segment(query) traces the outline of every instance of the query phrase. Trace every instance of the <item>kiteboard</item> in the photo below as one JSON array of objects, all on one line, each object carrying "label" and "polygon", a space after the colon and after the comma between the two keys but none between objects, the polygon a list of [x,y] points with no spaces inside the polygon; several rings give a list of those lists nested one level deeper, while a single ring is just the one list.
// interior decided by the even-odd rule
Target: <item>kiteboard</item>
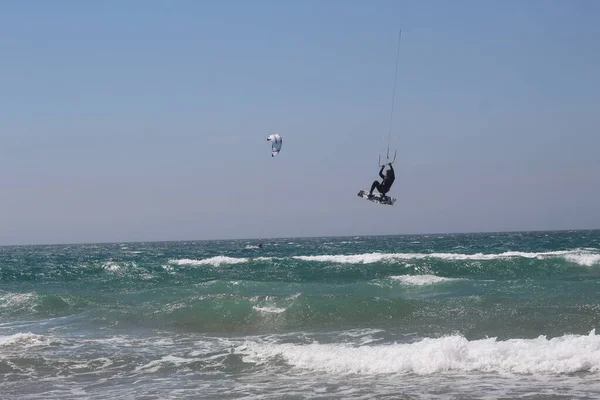
[{"label": "kiteboard", "polygon": [[396,199],[391,197],[387,196],[382,201],[382,195],[380,194],[375,194],[371,196],[369,196],[369,192],[365,190],[361,190],[358,192],[358,196],[378,204],[389,205],[391,206],[395,203]]}]

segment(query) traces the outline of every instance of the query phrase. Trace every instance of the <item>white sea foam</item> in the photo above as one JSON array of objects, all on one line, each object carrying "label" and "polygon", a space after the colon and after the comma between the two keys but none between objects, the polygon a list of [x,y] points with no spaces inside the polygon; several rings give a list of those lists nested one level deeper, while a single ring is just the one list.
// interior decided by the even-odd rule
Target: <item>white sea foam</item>
[{"label": "white sea foam", "polygon": [[261,313],[270,314],[278,314],[282,313],[287,310],[284,308],[272,306],[259,306],[255,305],[254,307],[253,305],[253,309]]},{"label": "white sea foam", "polygon": [[471,372],[488,372],[522,374],[570,374],[580,372],[596,373],[600,371],[600,338],[593,329],[589,335],[567,335],[550,339],[543,336],[533,339],[514,339],[499,341],[495,338],[470,341],[461,336],[451,336],[440,338],[427,338],[415,343],[399,344],[357,346],[346,344],[317,344],[299,345],[287,343],[248,342],[237,349],[245,361],[263,363],[279,358],[284,360],[293,367],[318,372],[341,374],[367,374],[412,373],[424,375],[454,371]]},{"label": "white sea foam", "polygon": [[199,361],[199,359],[190,359],[176,356],[172,355],[167,355],[158,360],[154,360],[142,366],[137,367],[134,372],[152,373],[156,373],[162,368],[169,365],[176,367],[179,367],[188,363],[196,361]]},{"label": "white sea foam", "polygon": [[102,268],[106,270],[107,271],[115,272],[121,269],[121,267],[119,264],[112,262],[107,262],[102,265]]},{"label": "white sea foam", "polygon": [[114,363],[110,358],[104,357],[94,359],[90,360],[83,363],[80,363],[67,367],[72,370],[87,369],[93,369],[96,371],[104,369],[110,366]]},{"label": "white sea foam", "polygon": [[19,348],[23,348],[37,346],[47,345],[50,343],[50,339],[48,337],[31,333],[19,333],[11,335],[5,336],[0,336],[0,348],[5,347],[10,350],[15,350],[15,347]]},{"label": "white sea foam", "polygon": [[[279,314],[285,312],[287,308],[280,305],[282,304],[276,304],[275,299],[270,296],[267,296],[263,298],[260,296],[252,297],[252,301],[256,303],[252,308],[262,314]],[[287,298],[286,301],[287,302],[295,300],[297,296],[293,294],[293,296]]]},{"label": "white sea foam", "polygon": [[374,334],[375,335],[385,332],[381,329],[364,328],[360,329],[356,329],[343,331],[335,334],[335,336],[338,342],[351,343],[358,345],[365,345],[370,343],[374,343],[383,340],[380,338],[374,338]]},{"label": "white sea foam", "polygon": [[586,266],[591,266],[596,264],[600,264],[600,254],[596,253],[592,253],[584,251],[577,254],[571,254],[565,255],[565,259],[571,262],[574,262],[581,265]]},{"label": "white sea foam", "polygon": [[559,258],[585,266],[590,266],[600,263],[600,252],[583,249],[576,249],[574,250],[569,250],[545,252],[525,252],[511,251],[495,254],[490,254],[478,253],[472,254],[450,253],[371,253],[348,255],[325,255],[303,256],[294,256],[295,259],[306,261],[327,262],[346,264],[368,264],[380,262],[388,262],[400,260],[428,259],[457,260],[481,260],[479,261],[518,258],[540,259]]},{"label": "white sea foam", "polygon": [[390,276],[391,279],[398,280],[405,284],[410,285],[422,286],[423,285],[430,285],[443,282],[455,281],[457,279],[441,277],[433,275],[404,275],[400,276]]},{"label": "white sea foam", "polygon": [[238,264],[248,262],[248,258],[236,258],[224,256],[217,256],[206,259],[197,260],[193,259],[186,259],[170,260],[169,263],[184,266],[199,266],[206,265],[217,266],[231,264]]},{"label": "white sea foam", "polygon": [[292,258],[304,261],[329,262],[343,263],[348,264],[365,264],[374,263],[382,261],[394,259],[393,254],[373,253],[368,253],[366,254],[344,255],[326,255],[304,256],[295,256]]},{"label": "white sea foam", "polygon": [[24,307],[28,307],[32,306],[33,302],[37,297],[37,295],[33,293],[18,293],[4,292],[0,292],[0,309],[15,310]]},{"label": "white sea foam", "polygon": [[275,258],[271,257],[255,257],[257,258],[253,258],[253,260],[258,261],[269,261]]}]

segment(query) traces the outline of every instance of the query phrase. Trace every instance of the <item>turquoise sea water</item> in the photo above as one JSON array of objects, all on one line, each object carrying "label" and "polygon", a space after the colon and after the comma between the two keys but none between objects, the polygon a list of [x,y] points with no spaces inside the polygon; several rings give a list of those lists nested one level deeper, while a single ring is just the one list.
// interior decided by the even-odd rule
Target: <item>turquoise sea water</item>
[{"label": "turquoise sea water", "polygon": [[231,399],[278,398],[285,399],[324,398],[352,399],[383,398],[495,399],[500,398],[600,398],[600,337],[595,330],[600,322],[600,231],[513,233],[361,237],[265,239],[263,249],[253,240],[0,247],[0,399],[130,399],[200,398]]}]

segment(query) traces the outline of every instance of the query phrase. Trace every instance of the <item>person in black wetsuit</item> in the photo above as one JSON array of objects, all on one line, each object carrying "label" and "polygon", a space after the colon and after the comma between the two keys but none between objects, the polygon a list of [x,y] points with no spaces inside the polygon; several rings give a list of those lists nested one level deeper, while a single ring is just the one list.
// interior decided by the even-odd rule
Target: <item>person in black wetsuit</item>
[{"label": "person in black wetsuit", "polygon": [[372,198],[374,189],[377,189],[380,194],[381,192],[381,199],[383,200],[387,198],[386,194],[390,189],[395,179],[394,170],[392,166],[392,163],[388,163],[389,168],[386,172],[385,177],[382,172],[386,165],[382,165],[378,175],[382,178],[381,184],[379,181],[375,180],[372,185],[368,196]]}]

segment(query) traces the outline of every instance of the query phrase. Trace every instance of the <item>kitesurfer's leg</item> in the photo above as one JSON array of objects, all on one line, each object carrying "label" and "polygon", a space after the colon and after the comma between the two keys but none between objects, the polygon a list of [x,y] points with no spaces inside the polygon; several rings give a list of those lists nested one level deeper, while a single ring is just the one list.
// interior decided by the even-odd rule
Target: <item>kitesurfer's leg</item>
[{"label": "kitesurfer's leg", "polygon": [[373,190],[379,186],[379,182],[375,180],[372,184],[369,194],[369,196],[373,196]]},{"label": "kitesurfer's leg", "polygon": [[386,192],[387,194],[388,190],[384,185],[380,184],[377,186],[377,190],[381,193],[381,199],[382,201],[386,201],[387,199]]}]

